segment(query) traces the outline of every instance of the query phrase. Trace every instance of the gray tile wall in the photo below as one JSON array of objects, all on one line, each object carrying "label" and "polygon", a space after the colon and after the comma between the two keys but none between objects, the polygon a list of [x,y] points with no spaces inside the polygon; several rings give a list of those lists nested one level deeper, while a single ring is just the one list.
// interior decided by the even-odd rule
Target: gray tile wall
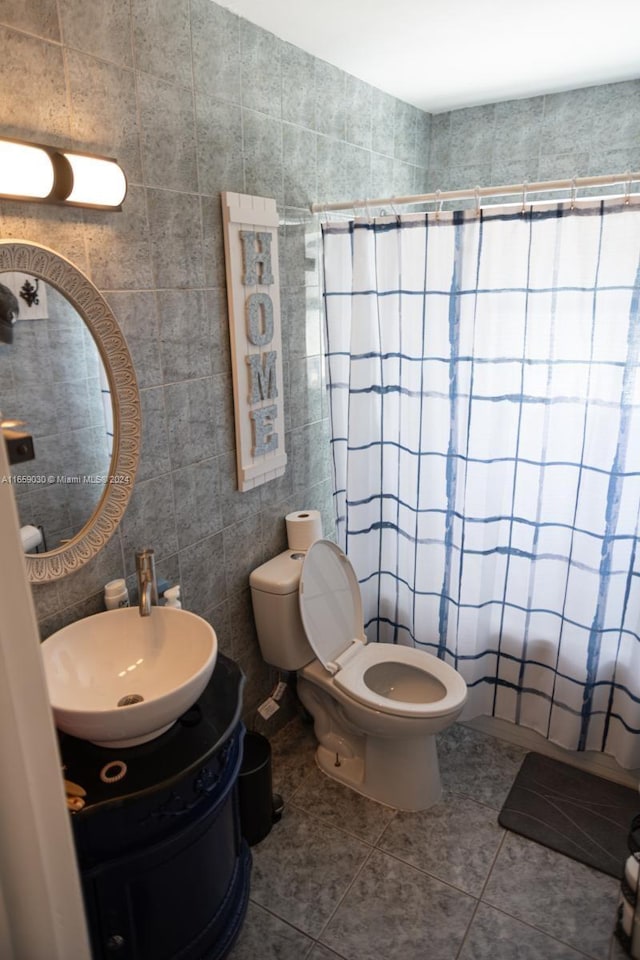
[{"label": "gray tile wall", "polygon": [[462,189],[475,187],[622,173],[640,169],[640,79],[441,113],[432,117],[428,190]]},{"label": "gray tile wall", "polygon": [[[148,544],[156,548],[160,576],[182,584],[185,607],[205,616],[217,630],[222,650],[237,659],[247,674],[247,711],[270,691],[273,678],[259,656],[250,607],[247,576],[253,567],[286,547],[284,515],[302,507],[322,509],[326,532],[332,527],[316,240],[308,206],[313,200],[412,192],[424,190],[431,118],[204,0],[47,0],[7,0],[0,5],[0,134],[116,156],[126,171],[130,188],[122,213],[113,214],[7,202],[0,203],[0,236],[38,241],[72,260],[105,294],[128,339],[142,392],[143,424],[142,461],[132,501],[119,530],[99,557],[76,575],[33,590],[43,636],[65,624],[101,609],[104,582],[125,575],[133,588],[134,550]],[[219,193],[222,189],[275,197],[280,211],[281,290],[288,468],[284,477],[243,495],[236,491],[233,414]]]},{"label": "gray tile wall", "polygon": [[[273,678],[260,659],[252,623],[247,578],[250,568],[285,547],[284,514],[299,507],[321,508],[327,531],[332,526],[315,225],[307,213],[310,201],[383,196],[545,178],[622,171],[640,166],[640,80],[429,116],[286,43],[206,0],[8,0],[0,6],[0,134],[83,149],[118,157],[128,175],[129,192],[122,214],[110,214],[5,202],[0,204],[0,236],[36,240],[62,253],[86,272],[109,300],[130,344],[141,388],[144,417],[143,457],[133,499],[118,533],[98,558],[76,575],[33,591],[43,634],[100,608],[106,580],[133,573],[136,547],[154,545],[162,577],[182,584],[185,606],[210,619],[225,650],[246,670],[248,709],[268,693]],[[276,197],[281,215],[281,293],[289,465],[285,477],[244,495],[235,490],[233,418],[219,193],[223,189]]]}]

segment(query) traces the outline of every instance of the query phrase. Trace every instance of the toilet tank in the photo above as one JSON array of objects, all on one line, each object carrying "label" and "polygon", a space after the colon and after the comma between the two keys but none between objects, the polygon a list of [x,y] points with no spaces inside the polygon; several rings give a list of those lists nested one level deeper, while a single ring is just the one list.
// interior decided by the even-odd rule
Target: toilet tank
[{"label": "toilet tank", "polygon": [[261,652],[266,662],[282,670],[296,671],[315,658],[307,639],[299,612],[298,588],[304,553],[286,550],[254,570],[250,575],[250,585],[254,615]]}]

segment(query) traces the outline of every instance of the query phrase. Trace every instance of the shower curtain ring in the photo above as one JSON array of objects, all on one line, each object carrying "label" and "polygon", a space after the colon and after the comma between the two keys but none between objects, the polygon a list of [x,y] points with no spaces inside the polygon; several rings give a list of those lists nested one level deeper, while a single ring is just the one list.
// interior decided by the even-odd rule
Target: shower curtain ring
[{"label": "shower curtain ring", "polygon": [[475,212],[477,216],[480,216],[481,211],[480,198],[480,188],[478,185],[474,188],[475,206]]},{"label": "shower curtain ring", "polygon": [[574,211],[575,207],[577,190],[576,178],[574,177],[571,182],[572,186],[571,187],[571,194],[570,209]]},{"label": "shower curtain ring", "polygon": [[631,172],[628,170],[626,174],[627,178],[625,185],[624,202],[627,206],[630,202],[631,196],[632,181]]},{"label": "shower curtain ring", "polygon": [[526,212],[526,201],[528,181],[524,180],[522,187],[522,198],[521,213],[524,215]]},{"label": "shower curtain ring", "polygon": [[442,208],[443,201],[441,197],[441,191],[439,188],[436,192],[436,197],[435,218],[438,222],[440,215]]}]

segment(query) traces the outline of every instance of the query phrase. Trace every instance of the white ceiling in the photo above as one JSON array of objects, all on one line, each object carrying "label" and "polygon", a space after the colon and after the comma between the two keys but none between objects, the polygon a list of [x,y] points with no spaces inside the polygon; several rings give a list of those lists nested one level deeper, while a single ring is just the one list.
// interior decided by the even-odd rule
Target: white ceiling
[{"label": "white ceiling", "polygon": [[221,5],[312,54],[381,89],[428,112],[436,113],[458,108],[640,77],[640,0],[217,0]]}]

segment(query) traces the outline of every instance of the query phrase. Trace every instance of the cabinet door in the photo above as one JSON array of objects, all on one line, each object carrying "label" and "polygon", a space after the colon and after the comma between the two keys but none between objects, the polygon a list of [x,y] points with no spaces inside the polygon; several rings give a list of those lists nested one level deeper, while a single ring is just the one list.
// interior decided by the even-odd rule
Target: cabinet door
[{"label": "cabinet door", "polygon": [[231,908],[232,888],[241,852],[237,827],[237,796],[235,788],[222,806],[218,805],[169,840],[155,846],[143,854],[113,862],[106,869],[94,871],[87,880],[86,895],[88,912],[93,914],[92,933],[96,956],[128,960],[199,960],[223,933],[226,922],[225,903]]}]

